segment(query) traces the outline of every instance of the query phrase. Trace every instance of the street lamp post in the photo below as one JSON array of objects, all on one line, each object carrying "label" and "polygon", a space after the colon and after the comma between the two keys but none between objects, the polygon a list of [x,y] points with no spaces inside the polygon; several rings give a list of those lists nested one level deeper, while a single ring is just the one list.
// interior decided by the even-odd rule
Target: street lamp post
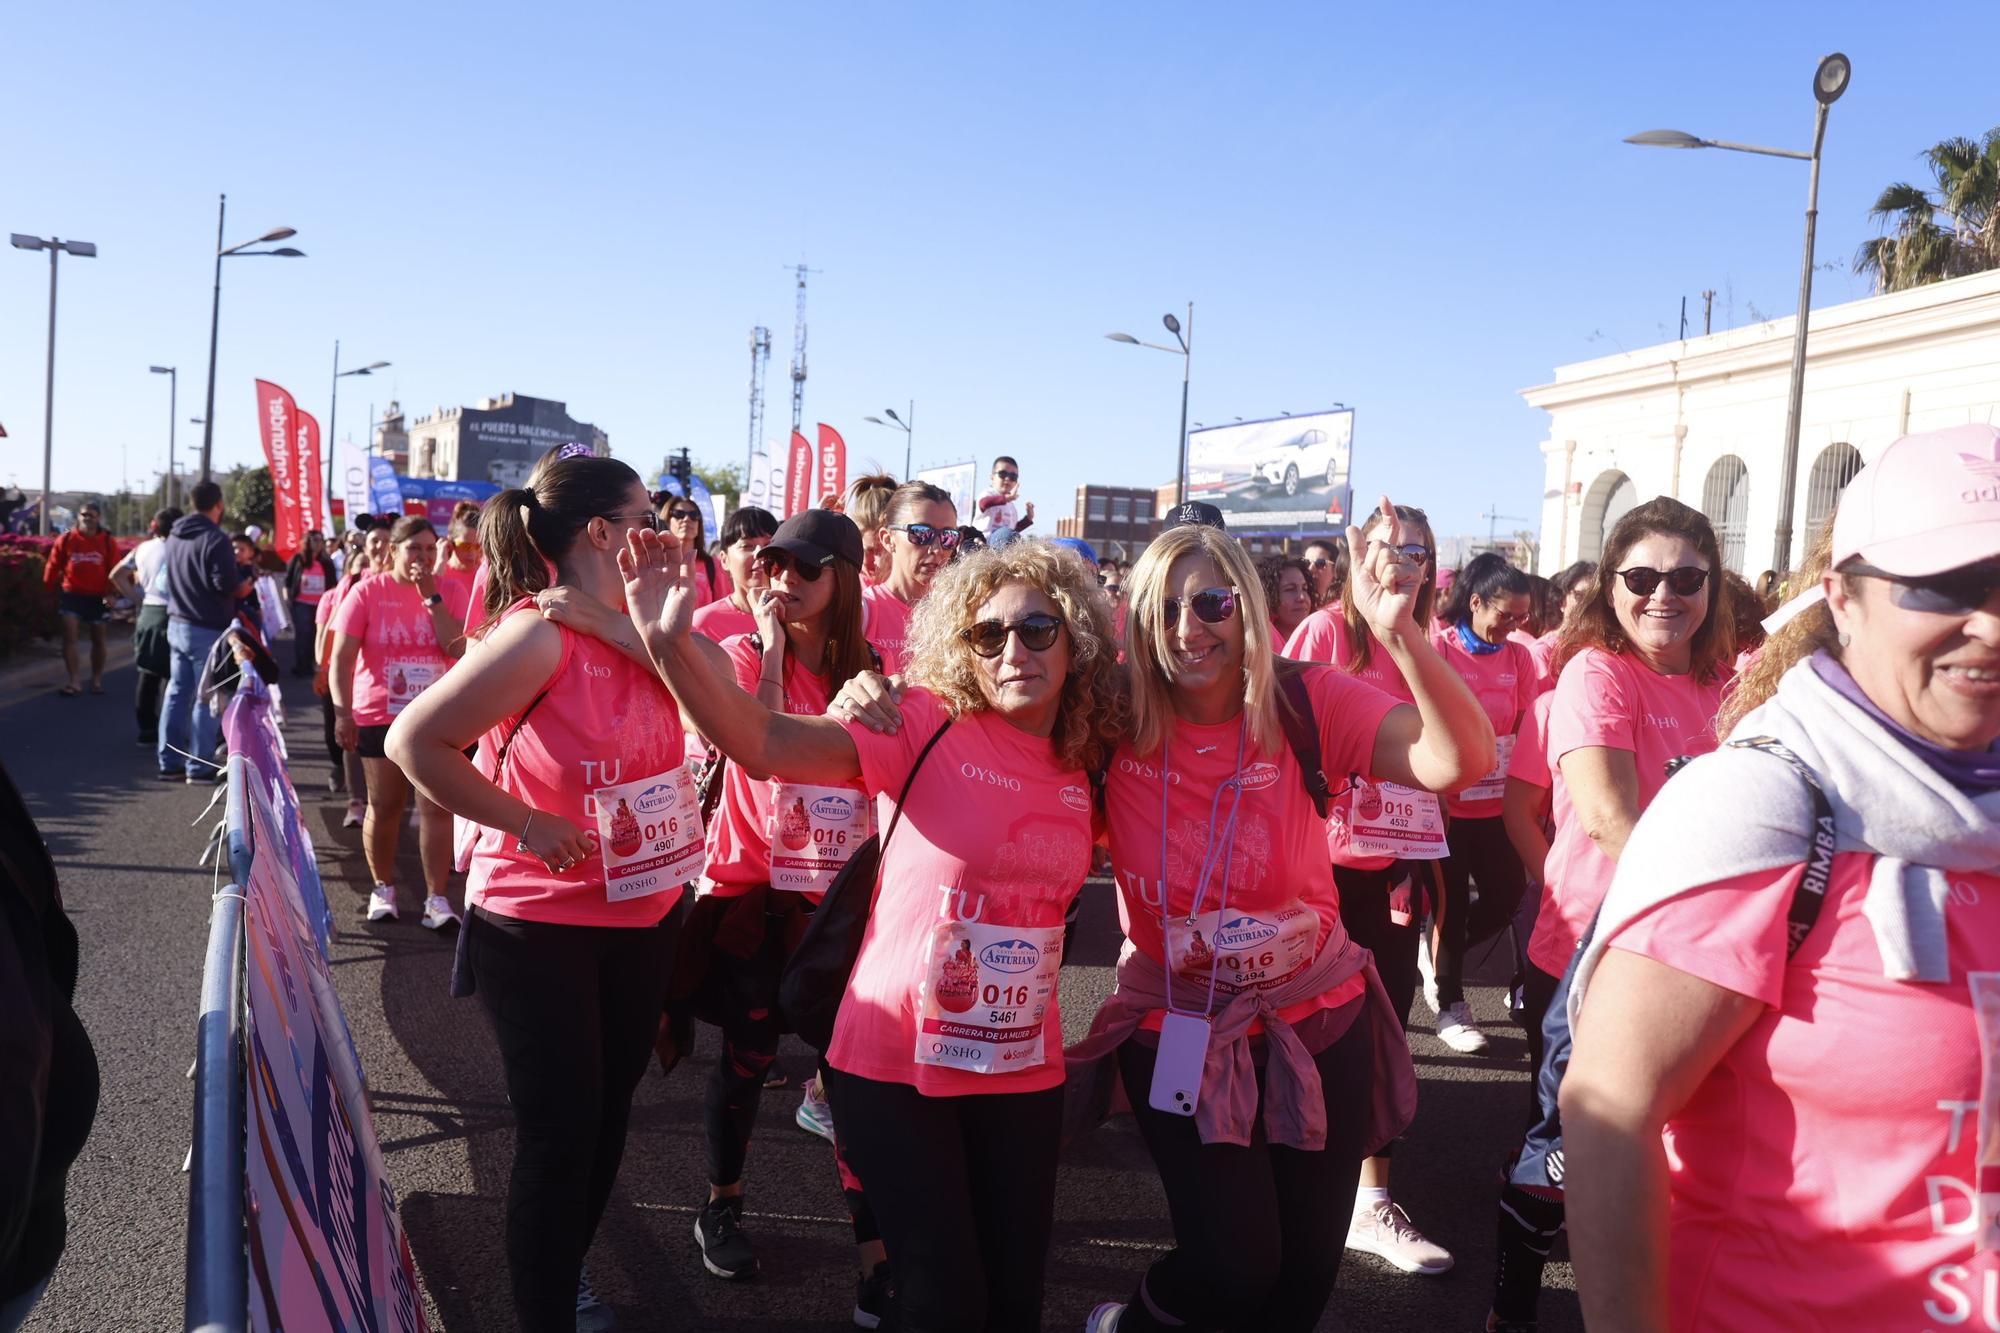
[{"label": "street lamp post", "polygon": [[175,457],[177,420],[177,367],[150,366],[151,373],[166,374],[170,377],[170,402],[168,472],[168,480],[164,497],[165,507],[172,508],[177,506],[176,492],[177,484]]},{"label": "street lamp post", "polygon": [[874,416],[863,417],[863,421],[901,430],[906,435],[906,459],[902,480],[907,481],[911,479],[911,467],[914,409],[914,400],[910,400],[904,417],[899,417],[893,408],[885,408],[884,413],[888,420]]},{"label": "street lamp post", "polygon": [[1837,51],[1821,59],[1814,75],[1815,120],[1811,152],[1771,148],[1720,140],[1705,139],[1677,130],[1648,131],[1628,137],[1626,142],[1647,146],[1678,148],[1717,148],[1809,162],[1809,182],[1798,305],[1788,393],[1787,424],[1781,470],[1781,486],[1771,568],[1783,572],[1791,568],[1792,531],[1815,242],[1818,188],[1822,148],[1831,105],[1845,93],[1851,78],[1851,61]]},{"label": "street lamp post", "polygon": [[1191,365],[1192,301],[1188,304],[1185,330],[1179,318],[1170,313],[1163,316],[1162,325],[1177,338],[1178,348],[1143,342],[1126,333],[1118,332],[1105,335],[1110,340],[1181,355],[1183,359],[1183,387],[1180,422],[1176,445],[1177,466],[1176,479],[1176,506],[1185,502],[1187,473],[1188,399]]},{"label": "street lamp post", "polygon": [[44,470],[38,534],[46,537],[50,531],[52,475],[52,427],[58,273],[58,259],[65,252],[77,257],[97,257],[97,248],[95,243],[11,234],[11,245],[21,250],[48,250],[50,262],[48,336],[46,357]]},{"label": "street lamp post", "polygon": [[287,239],[297,234],[289,227],[276,228],[252,240],[225,248],[223,242],[226,195],[219,196],[217,245],[212,304],[211,333],[199,481],[210,480],[213,436],[213,406],[215,398],[220,289],[223,259],[229,257],[269,256],[290,258],[303,257],[303,252],[291,247],[255,251],[247,247]]},{"label": "street lamp post", "polygon": [[327,433],[324,447],[326,451],[326,503],[329,514],[334,485],[336,440],[335,433],[339,379],[350,376],[368,376],[377,370],[389,367],[391,363],[380,361],[344,372],[340,370],[340,342],[336,340],[334,346],[332,386]]}]

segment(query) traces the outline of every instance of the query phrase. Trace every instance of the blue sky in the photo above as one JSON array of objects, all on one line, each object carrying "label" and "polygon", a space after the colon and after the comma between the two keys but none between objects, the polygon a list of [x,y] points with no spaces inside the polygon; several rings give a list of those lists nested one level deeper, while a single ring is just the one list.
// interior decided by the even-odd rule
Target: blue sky
[{"label": "blue sky", "polygon": [[[1159,315],[1196,302],[1192,418],[1212,424],[1346,402],[1357,409],[1355,484],[1429,507],[1441,533],[1483,531],[1482,510],[1538,514],[1546,418],[1516,397],[1561,364],[1673,337],[1682,296],[1717,289],[1717,327],[1790,312],[1795,296],[1805,183],[1803,163],[1626,147],[1621,136],[1654,126],[1802,149],[1810,138],[1812,70],[1825,51],[1846,50],[1856,75],[1830,126],[1822,201],[1816,305],[1868,294],[1847,268],[1880,187],[1918,174],[1921,147],[2000,122],[1986,79],[1940,77],[1958,62],[1938,45],[1991,19],[1987,3],[1933,5],[1920,26],[1856,3],[1627,6],[1349,5],[382,5],[331,6],[26,6],[11,15],[0,163],[0,229],[97,241],[101,258],[63,262],[55,478],[58,488],[143,483],[165,465],[167,384],[148,364],[179,365],[182,448],[199,444],[217,191],[230,194],[230,242],[290,224],[309,258],[226,264],[215,445],[218,465],[258,460],[252,378],[280,381],[325,423],[333,339],[350,365],[385,358],[392,370],[342,383],[339,434],[361,437],[371,399],[418,412],[509,390],[564,400],[648,475],[671,446],[718,463],[742,458],[747,436],[748,329],[774,331],[767,423],[787,424],[793,291],[786,264],[814,266],[806,419],[839,426],[855,454],[901,468],[903,438],[860,419],[916,399],[916,464],[1014,453],[1045,518],[1067,512],[1078,483],[1155,484],[1172,477],[1180,366],[1168,357],[1104,341],[1111,329],[1160,338]],[[0,480],[39,486],[47,270],[42,256],[0,249]]]}]

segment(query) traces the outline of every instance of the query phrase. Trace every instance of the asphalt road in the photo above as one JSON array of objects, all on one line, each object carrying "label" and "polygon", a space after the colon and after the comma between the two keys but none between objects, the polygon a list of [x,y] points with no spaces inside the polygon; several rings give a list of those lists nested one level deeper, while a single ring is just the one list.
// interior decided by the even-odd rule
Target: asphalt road
[{"label": "asphalt road", "polygon": [[[0,752],[52,846],[84,948],[79,1007],[102,1064],[105,1097],[90,1141],[71,1177],[71,1246],[29,1331],[177,1328],[181,1313],[193,1028],[212,874],[192,864],[202,834],[191,826],[211,792],[153,782],[151,755],[133,744],[130,666],[111,673],[108,697],[67,699],[0,681]],[[290,731],[295,771],[337,921],[331,962],[373,1093],[375,1120],[436,1328],[458,1333],[511,1330],[500,1222],[512,1139],[496,1049],[476,1003],[447,997],[451,942],[417,925],[414,835],[405,840],[403,921],[371,927],[360,919],[366,888],[357,831],[341,829],[312,701],[297,688]],[[768,1092],[748,1170],[748,1218],[764,1271],[756,1281],[728,1285],[703,1271],[690,1238],[694,1209],[706,1196],[700,1129],[701,1074],[715,1047],[707,1031],[697,1057],[667,1078],[652,1070],[638,1092],[625,1167],[589,1264],[596,1286],[634,1329],[831,1333],[851,1326],[853,1255],[829,1147],[794,1127],[795,1087]],[[1498,986],[1478,985],[1471,997],[1493,1040],[1487,1055],[1460,1057],[1433,1039],[1421,1001],[1412,1040],[1422,1090],[1417,1121],[1396,1152],[1395,1195],[1417,1222],[1459,1257],[1457,1270],[1440,1278],[1406,1277],[1371,1257],[1348,1255],[1324,1328],[1411,1333],[1482,1328],[1491,1286],[1495,1171],[1517,1131],[1527,1090],[1525,1044],[1505,1020]],[[1129,1118],[1111,1122],[1064,1162],[1044,1318],[1047,1329],[1077,1329],[1098,1299],[1123,1298],[1146,1263],[1171,1243],[1162,1193]],[[1089,884],[1081,943],[1064,975],[1063,1009],[1074,1040],[1109,987],[1118,934],[1109,883]],[[1542,1327],[1552,1333],[1581,1329],[1566,1264],[1550,1266]],[[805,1048],[788,1045],[781,1067],[809,1069]],[[1505,975],[1497,956],[1477,972],[1487,982]]]}]

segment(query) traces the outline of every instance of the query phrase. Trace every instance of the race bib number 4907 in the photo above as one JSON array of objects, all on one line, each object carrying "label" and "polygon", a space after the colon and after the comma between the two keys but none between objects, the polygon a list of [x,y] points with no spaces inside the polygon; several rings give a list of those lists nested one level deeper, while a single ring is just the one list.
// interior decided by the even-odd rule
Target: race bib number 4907
[{"label": "race bib number 4907", "polygon": [[704,832],[696,789],[690,771],[683,765],[667,772],[630,782],[595,789],[593,796],[608,901],[616,902],[648,896],[679,885],[699,875],[704,865]]}]

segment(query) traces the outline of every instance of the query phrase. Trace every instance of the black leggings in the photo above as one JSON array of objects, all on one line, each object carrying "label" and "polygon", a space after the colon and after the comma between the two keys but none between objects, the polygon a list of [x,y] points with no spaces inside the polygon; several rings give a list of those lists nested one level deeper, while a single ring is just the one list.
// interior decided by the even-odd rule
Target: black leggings
[{"label": "black leggings", "polygon": [[721,1051],[706,1083],[704,1121],[710,1184],[727,1187],[740,1181],[766,1078],[778,1051],[782,1028],[777,996],[785,958],[784,916],[766,914],[764,938],[753,956],[741,960],[720,949],[712,951],[707,982],[722,1039]]},{"label": "black leggings", "polygon": [[622,1156],[633,1093],[646,1066],[664,998],[678,913],[652,928],[580,927],[521,921],[474,907],[465,914],[466,946],[478,996],[494,1027],[516,1122],[515,1152],[506,1205],[505,1242],[517,1316],[523,1333],[574,1329],[577,1285],[583,1259],[607,1204]]},{"label": "black leggings", "polygon": [[[1398,925],[1390,914],[1390,894],[1394,883],[1408,874],[1428,877],[1429,869],[1415,863],[1399,862],[1379,870],[1361,870],[1336,864],[1333,868],[1342,922],[1349,936],[1358,944],[1369,949],[1393,1010],[1406,1027],[1418,979],[1417,962],[1419,927],[1416,921]],[[1421,886],[1414,896],[1420,907],[1422,895]]]},{"label": "black leggings", "polygon": [[[1469,948],[1494,938],[1507,928],[1526,889],[1526,876],[1500,816],[1475,819],[1453,817],[1448,830],[1449,855],[1442,864],[1446,904],[1439,930],[1440,944],[1436,961],[1437,988],[1440,1008],[1464,1000],[1465,959]],[[1471,882],[1477,881],[1480,897],[1475,905],[1471,900]]]},{"label": "black leggings", "polygon": [[162,701],[167,679],[143,669],[136,672],[135,711],[140,739],[149,744],[156,744]]},{"label": "black leggings", "polygon": [[1345,1035],[1314,1057],[1327,1103],[1328,1145],[1316,1153],[1271,1145],[1263,1140],[1261,1115],[1262,1068],[1258,1125],[1250,1145],[1202,1144],[1194,1119],[1151,1109],[1147,1099],[1157,1053],[1137,1041],[1127,1041],[1117,1054],[1137,1122],[1162,1179],[1174,1227],[1176,1247],[1144,1274],[1119,1322],[1120,1333],[1147,1333],[1167,1329],[1310,1333],[1317,1325],[1335,1284],[1353,1209],[1374,1082],[1372,1017],[1365,1003]]},{"label": "black leggings", "polygon": [[1063,1096],[1061,1086],[1038,1092],[928,1097],[907,1084],[880,1082],[829,1068],[825,1078],[841,1145],[865,1186],[896,1274],[897,1329],[902,1333],[1026,1333],[1039,1329],[1047,1254],[1052,1227]]}]

